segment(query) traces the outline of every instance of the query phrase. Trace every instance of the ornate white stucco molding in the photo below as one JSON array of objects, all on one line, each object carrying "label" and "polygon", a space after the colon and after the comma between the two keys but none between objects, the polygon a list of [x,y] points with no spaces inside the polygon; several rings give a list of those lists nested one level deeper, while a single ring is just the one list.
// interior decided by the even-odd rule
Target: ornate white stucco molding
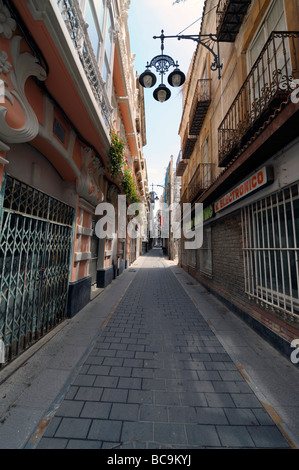
[{"label": "ornate white stucco molding", "polygon": [[105,172],[104,166],[103,168],[97,158],[93,155],[93,151],[88,147],[84,147],[86,148],[82,148],[82,163],[81,174],[78,180],[77,192],[79,196],[87,201],[91,204],[95,206],[104,200],[104,196],[101,189],[101,184],[102,176]]},{"label": "ornate white stucco molding", "polygon": [[7,39],[11,39],[12,36],[14,31],[16,30],[17,24],[16,22],[11,16],[8,8],[4,5],[2,0],[0,0],[0,35],[6,38]]},{"label": "ornate white stucco molding", "polygon": [[[23,128],[16,129],[8,125],[6,121],[6,116],[8,111],[5,106],[0,106],[0,139],[7,143],[21,143],[31,141],[38,135],[39,127],[38,120],[35,113],[27,99],[25,93],[25,85],[27,80],[30,76],[34,76],[41,81],[44,81],[47,77],[45,70],[38,64],[37,58],[27,52],[20,53],[20,45],[22,38],[19,36],[15,36],[11,39],[10,46],[10,50],[12,58],[12,69],[9,73],[10,82],[13,89],[9,91],[5,86],[5,96],[13,106],[16,99],[21,107],[24,114],[24,118],[25,122]],[[6,71],[11,64],[6,63]],[[3,52],[2,57],[4,58]]]}]

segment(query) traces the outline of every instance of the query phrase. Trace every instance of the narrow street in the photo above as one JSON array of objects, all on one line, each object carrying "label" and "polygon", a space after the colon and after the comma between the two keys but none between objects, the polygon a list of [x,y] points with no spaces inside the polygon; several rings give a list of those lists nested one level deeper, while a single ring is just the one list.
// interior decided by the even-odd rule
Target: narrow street
[{"label": "narrow street", "polygon": [[[296,385],[298,370],[260,338],[212,296],[172,262],[167,261],[160,249],[153,249],[150,253],[138,259],[117,282],[123,282],[121,286],[112,283],[109,294],[110,300],[114,295],[115,303],[104,320],[100,314],[101,306],[105,307],[105,295],[101,295],[82,312],[85,327],[77,331],[78,338],[85,335],[89,319],[93,322],[97,311],[102,325],[94,332],[95,340],[78,348],[81,357],[71,371],[64,352],[55,350],[55,336],[24,364],[29,368],[34,360],[40,364],[40,376],[35,376],[35,382],[47,390],[46,394],[32,382],[22,389],[18,376],[25,373],[25,367],[21,367],[0,385],[1,408],[0,441],[7,448],[70,449],[192,449],[215,448],[295,448],[295,437],[290,433],[291,415],[296,423]],[[22,409],[22,421],[28,432],[18,444],[17,436],[22,430],[11,427],[17,420],[12,417]],[[41,376],[45,374],[46,353],[50,356],[48,383]],[[288,384],[287,398],[280,393],[287,378]],[[63,377],[58,389],[53,389],[54,378]],[[45,402],[52,390],[51,406]],[[284,413],[289,427],[287,431],[282,418]],[[8,395],[15,400],[8,408]],[[244,366],[240,366],[238,354],[242,356]],[[39,416],[39,423],[34,423],[33,416]],[[43,404],[36,398],[40,393]],[[75,349],[73,345],[71,355],[75,356]],[[224,347],[223,339],[231,348]],[[6,394],[6,412],[3,406]],[[284,399],[289,406],[283,408]],[[123,293],[119,289],[125,287]]]}]

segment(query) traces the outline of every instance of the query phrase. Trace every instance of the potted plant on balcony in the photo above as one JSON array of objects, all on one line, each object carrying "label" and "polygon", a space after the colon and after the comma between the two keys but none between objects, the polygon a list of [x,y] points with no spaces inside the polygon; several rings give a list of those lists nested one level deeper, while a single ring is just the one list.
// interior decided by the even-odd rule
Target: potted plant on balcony
[{"label": "potted plant on balcony", "polygon": [[109,156],[109,165],[108,169],[113,180],[118,183],[122,191],[127,197],[129,203],[134,203],[140,200],[136,183],[133,172],[130,168],[128,162],[127,156],[125,154],[125,143],[118,135],[114,130],[111,130],[111,143],[108,156]]}]

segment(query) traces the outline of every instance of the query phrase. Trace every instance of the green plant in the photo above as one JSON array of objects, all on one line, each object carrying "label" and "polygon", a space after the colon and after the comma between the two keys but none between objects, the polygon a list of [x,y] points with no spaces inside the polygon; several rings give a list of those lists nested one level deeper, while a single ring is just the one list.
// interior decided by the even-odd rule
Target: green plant
[{"label": "green plant", "polygon": [[113,179],[116,179],[121,176],[121,175],[125,161],[124,152],[125,148],[125,144],[122,139],[118,136],[116,132],[112,130],[111,133],[111,143],[109,151],[109,170],[111,175]]},{"label": "green plant", "polygon": [[121,186],[124,193],[127,197],[129,199],[130,203],[135,203],[139,201],[137,186],[132,172],[129,168],[130,167],[126,166],[123,171],[123,173],[121,182]]},{"label": "green plant", "polygon": [[132,170],[129,167],[127,158],[125,154],[125,143],[118,135],[115,131],[111,130],[111,143],[109,151],[109,171],[111,176],[114,181],[120,184],[122,191],[127,197],[130,203],[139,202],[139,198],[137,186]]}]

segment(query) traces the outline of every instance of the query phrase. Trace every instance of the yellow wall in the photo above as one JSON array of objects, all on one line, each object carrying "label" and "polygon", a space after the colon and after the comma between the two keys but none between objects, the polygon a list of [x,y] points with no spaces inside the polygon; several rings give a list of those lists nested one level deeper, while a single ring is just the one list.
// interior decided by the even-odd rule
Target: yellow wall
[{"label": "yellow wall", "polygon": [[[274,0],[253,0],[234,43],[220,43],[220,57],[223,64],[222,78],[218,81],[218,72],[213,72],[207,67],[208,76],[212,79],[212,100],[202,128],[190,160],[182,178],[182,195],[187,187],[198,165],[201,161],[201,149],[205,138],[209,133],[210,145],[210,161],[215,164],[216,170],[215,177],[223,170],[218,167],[218,129],[224,117],[243,84],[249,72],[247,68],[247,57],[246,53],[255,35],[260,27],[266,13]],[[203,76],[204,64],[210,61],[211,55],[207,49],[199,45],[193,62],[190,66],[183,92],[185,105],[180,130],[182,140],[189,120],[190,108],[194,94],[197,80]],[[293,31],[298,30],[299,4],[298,0],[284,0],[288,30]],[[204,19],[201,33],[206,34],[216,31],[216,10],[212,8],[218,2],[214,0],[207,0],[206,11],[213,10]]]}]

